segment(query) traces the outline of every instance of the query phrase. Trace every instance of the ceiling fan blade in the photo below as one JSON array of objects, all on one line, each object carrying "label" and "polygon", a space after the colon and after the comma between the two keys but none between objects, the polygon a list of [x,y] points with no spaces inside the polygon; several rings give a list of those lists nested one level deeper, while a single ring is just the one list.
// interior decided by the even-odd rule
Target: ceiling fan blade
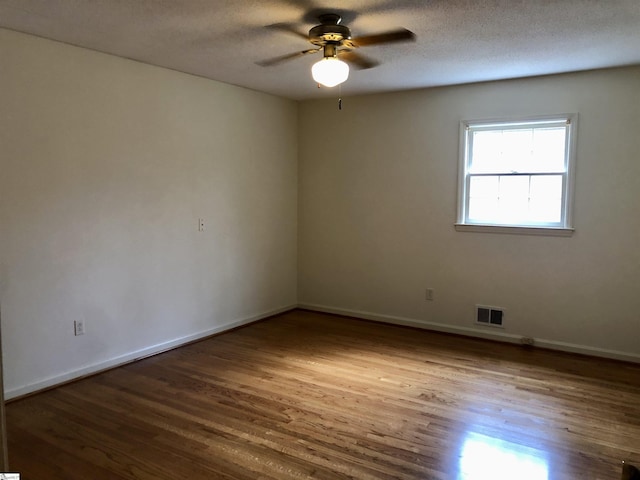
[{"label": "ceiling fan blade", "polygon": [[350,40],[357,46],[365,46],[389,43],[411,41],[415,41],[417,35],[406,29],[403,28],[379,34],[359,37],[357,37]]},{"label": "ceiling fan blade", "polygon": [[310,40],[308,34],[298,31],[292,24],[284,23],[277,23],[275,24],[267,25],[266,28],[272,29],[284,32],[290,34],[294,35],[299,38],[301,38],[306,41]]},{"label": "ceiling fan blade", "polygon": [[276,57],[262,61],[256,62],[257,65],[265,67],[273,66],[305,55],[315,53],[323,50],[321,49],[310,49],[306,50]]},{"label": "ceiling fan blade", "polygon": [[338,54],[340,59],[345,61],[351,64],[355,67],[359,69],[367,69],[372,68],[380,64],[378,62],[368,58],[354,51],[342,51]]}]

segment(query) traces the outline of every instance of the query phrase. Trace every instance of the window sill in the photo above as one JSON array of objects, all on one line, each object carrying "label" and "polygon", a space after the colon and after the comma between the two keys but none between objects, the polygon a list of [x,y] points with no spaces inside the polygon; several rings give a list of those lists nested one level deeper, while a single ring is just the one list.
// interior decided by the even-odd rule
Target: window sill
[{"label": "window sill", "polygon": [[547,236],[556,236],[567,237],[572,236],[575,230],[572,228],[548,227],[533,227],[513,226],[495,225],[473,224],[464,224],[456,223],[455,226],[456,231],[465,232],[487,233],[508,234],[530,235]]}]

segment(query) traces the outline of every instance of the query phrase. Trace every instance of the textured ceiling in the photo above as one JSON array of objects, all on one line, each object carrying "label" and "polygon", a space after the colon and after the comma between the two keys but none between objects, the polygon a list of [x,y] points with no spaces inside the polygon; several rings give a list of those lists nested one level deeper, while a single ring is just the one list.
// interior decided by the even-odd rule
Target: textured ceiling
[{"label": "textured ceiling", "polygon": [[293,99],[304,99],[335,95],[337,89],[318,89],[310,75],[310,67],[321,56],[308,55],[277,66],[261,67],[256,62],[311,47],[303,38],[268,26],[280,23],[290,24],[304,34],[317,23],[315,16],[322,12],[339,12],[355,37],[405,27],[417,35],[417,42],[364,47],[359,52],[382,63],[374,69],[352,70],[350,78],[341,88],[343,96],[377,92],[521,77],[635,64],[640,64],[640,0],[332,0],[0,0],[0,26],[28,33]]}]

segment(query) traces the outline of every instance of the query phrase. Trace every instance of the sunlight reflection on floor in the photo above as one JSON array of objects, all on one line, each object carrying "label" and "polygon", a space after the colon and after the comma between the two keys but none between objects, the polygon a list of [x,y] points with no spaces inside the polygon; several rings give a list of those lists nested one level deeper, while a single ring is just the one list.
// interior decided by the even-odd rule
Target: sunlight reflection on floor
[{"label": "sunlight reflection on floor", "polygon": [[479,434],[471,431],[466,437],[462,445],[459,466],[459,474],[456,480],[510,480],[516,478],[520,480],[548,480],[548,464],[544,452],[503,440]]}]

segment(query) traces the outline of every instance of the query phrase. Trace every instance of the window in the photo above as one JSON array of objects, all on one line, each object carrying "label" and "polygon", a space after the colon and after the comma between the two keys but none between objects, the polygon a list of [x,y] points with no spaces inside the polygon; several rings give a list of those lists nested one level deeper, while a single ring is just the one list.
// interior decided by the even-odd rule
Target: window
[{"label": "window", "polygon": [[570,217],[571,209],[572,171],[576,115],[564,115],[518,121],[483,122],[467,121],[461,123],[461,153],[459,179],[459,207],[457,228],[461,230],[486,231],[500,230],[513,233],[570,234],[572,230]]}]

